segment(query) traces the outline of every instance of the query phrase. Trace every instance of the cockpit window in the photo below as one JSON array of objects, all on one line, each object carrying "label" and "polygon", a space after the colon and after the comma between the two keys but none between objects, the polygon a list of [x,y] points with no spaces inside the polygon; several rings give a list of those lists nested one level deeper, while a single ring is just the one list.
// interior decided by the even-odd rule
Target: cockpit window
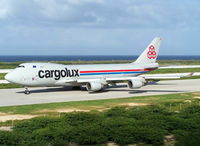
[{"label": "cockpit window", "polygon": [[18,68],[25,68],[25,66],[23,65],[19,65]]}]

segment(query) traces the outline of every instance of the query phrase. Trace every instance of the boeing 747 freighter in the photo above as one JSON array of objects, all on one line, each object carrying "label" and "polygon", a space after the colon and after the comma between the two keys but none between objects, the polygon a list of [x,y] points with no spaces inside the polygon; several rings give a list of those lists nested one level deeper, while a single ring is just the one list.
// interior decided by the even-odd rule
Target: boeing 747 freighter
[{"label": "boeing 747 freighter", "polygon": [[[98,64],[88,65],[65,65],[50,63],[25,63],[21,64],[15,69],[11,72],[6,75],[5,78],[9,82],[25,86],[25,94],[29,94],[30,92],[27,87],[57,86],[85,86],[89,92],[94,92],[102,90],[110,84],[115,84],[121,82],[127,81],[128,87],[134,89],[142,87],[146,84],[146,80],[145,75],[141,76],[139,75],[155,70],[160,66],[156,62],[161,42],[161,38],[156,37],[147,47],[144,51],[138,58],[135,62],[124,64],[104,64],[96,65]],[[154,78],[158,79],[155,75]]]}]

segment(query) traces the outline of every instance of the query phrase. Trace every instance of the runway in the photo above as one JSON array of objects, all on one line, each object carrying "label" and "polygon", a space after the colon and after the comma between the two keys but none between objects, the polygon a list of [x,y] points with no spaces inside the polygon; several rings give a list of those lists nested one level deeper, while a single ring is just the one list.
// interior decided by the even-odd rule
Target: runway
[{"label": "runway", "polygon": [[139,89],[131,89],[127,88],[125,84],[121,85],[117,87],[112,87],[108,88],[101,92],[95,93],[89,93],[85,90],[84,89],[80,90],[71,90],[71,88],[53,87],[34,88],[30,88],[31,92],[30,96],[23,93],[24,89],[20,88],[16,89],[0,89],[0,106],[24,105],[33,104],[49,103],[60,102],[78,101],[89,100],[105,99],[130,97],[139,96],[158,95],[165,94],[171,94],[187,92],[193,92],[200,91],[200,79],[194,79],[192,80],[180,80],[162,81],[155,83],[150,83],[150,84]]}]

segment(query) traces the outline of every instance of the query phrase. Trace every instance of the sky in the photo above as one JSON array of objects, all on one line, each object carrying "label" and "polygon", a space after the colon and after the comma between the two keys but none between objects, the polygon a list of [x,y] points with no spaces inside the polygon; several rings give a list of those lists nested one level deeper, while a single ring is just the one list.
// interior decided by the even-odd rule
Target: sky
[{"label": "sky", "polygon": [[160,55],[200,55],[200,0],[0,0],[0,55],[139,55],[153,39],[153,38],[158,36],[162,38],[160,53]]}]

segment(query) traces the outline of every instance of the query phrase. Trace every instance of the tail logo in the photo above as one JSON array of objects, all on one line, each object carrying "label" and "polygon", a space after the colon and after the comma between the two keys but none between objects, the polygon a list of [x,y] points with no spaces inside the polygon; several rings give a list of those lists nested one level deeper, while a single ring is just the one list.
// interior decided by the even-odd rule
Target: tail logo
[{"label": "tail logo", "polygon": [[149,48],[149,51],[147,53],[147,57],[150,59],[156,59],[156,55],[155,48],[152,44]]}]

